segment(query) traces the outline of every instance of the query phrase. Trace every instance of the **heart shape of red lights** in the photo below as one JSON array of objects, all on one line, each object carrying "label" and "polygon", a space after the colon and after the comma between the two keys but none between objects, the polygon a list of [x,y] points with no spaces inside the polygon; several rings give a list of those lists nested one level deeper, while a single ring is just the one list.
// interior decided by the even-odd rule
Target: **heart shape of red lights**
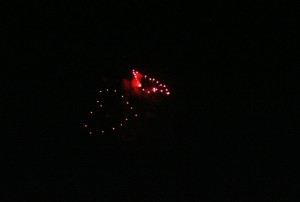
[{"label": "heart shape of red lights", "polygon": [[[132,70],[132,74],[133,76],[130,82],[126,80],[128,85],[122,90],[112,89],[107,88],[99,91],[99,97],[94,104],[95,108],[89,112],[89,116],[90,120],[89,123],[85,123],[84,126],[88,131],[89,134],[103,134],[109,132],[114,132],[124,127],[131,120],[136,119],[139,115],[138,113],[131,104],[129,100],[129,96],[124,95],[125,92],[129,92],[136,95],[146,97],[146,98],[153,95],[157,95],[161,94],[166,95],[171,95],[166,85],[162,83],[156,79],[142,74],[136,70]],[[112,100],[117,101],[112,104]],[[113,111],[117,111],[117,113],[113,113]],[[109,121],[109,124],[105,123]],[[116,110],[114,109],[119,108]]]}]

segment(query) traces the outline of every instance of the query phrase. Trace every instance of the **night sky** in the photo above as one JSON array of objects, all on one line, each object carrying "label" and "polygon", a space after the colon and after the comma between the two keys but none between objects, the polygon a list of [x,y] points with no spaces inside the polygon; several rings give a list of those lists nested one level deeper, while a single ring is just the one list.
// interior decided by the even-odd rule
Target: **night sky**
[{"label": "night sky", "polygon": [[[224,198],[233,201],[265,201],[273,199],[280,201],[292,201],[299,196],[299,175],[295,156],[299,151],[299,109],[297,97],[296,73],[299,65],[297,50],[299,46],[299,21],[297,9],[292,5],[271,4],[273,5],[223,3],[192,5],[184,5],[174,2],[156,4],[152,3],[94,3],[90,1],[53,4],[50,0],[33,5],[25,3],[5,5],[2,45],[3,64],[0,69],[2,106],[1,119],[1,149],[4,153],[1,167],[5,177],[1,195],[17,201],[62,201],[69,200],[91,201],[103,199],[110,200],[168,201],[175,199],[182,201],[199,201],[207,197],[214,199]],[[89,135],[83,127],[100,89],[111,88],[121,89],[122,79],[129,78],[132,68],[157,78],[168,85],[172,95],[146,100],[134,100],[134,107],[144,115],[129,123],[124,130],[115,133],[102,135]],[[124,111],[114,112],[118,116]]]}]

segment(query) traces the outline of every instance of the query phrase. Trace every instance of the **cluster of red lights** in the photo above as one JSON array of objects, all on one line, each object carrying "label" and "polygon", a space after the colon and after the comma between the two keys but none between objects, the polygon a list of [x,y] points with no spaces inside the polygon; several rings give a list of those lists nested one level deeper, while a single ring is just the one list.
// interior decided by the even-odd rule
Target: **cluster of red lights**
[{"label": "cluster of red lights", "polygon": [[[88,124],[84,124],[84,128],[88,129],[89,130],[89,134],[103,134],[106,132],[113,132],[124,126],[129,120],[129,117],[137,117],[138,115],[134,110],[134,109],[130,104],[128,100],[126,99],[124,95],[118,93],[116,89],[110,90],[111,89],[107,89],[105,90],[100,90],[99,92],[100,94],[107,93],[114,93],[121,99],[123,103],[132,113],[131,113],[118,123],[113,126],[109,129],[103,129],[99,131],[93,131],[93,128],[89,127],[89,125]],[[95,101],[97,102],[98,110],[101,110],[101,108],[105,107],[101,101],[99,100]],[[95,111],[91,111],[89,112],[90,116],[93,116],[94,112]]]},{"label": "cluster of red lights", "polygon": [[[170,94],[169,90],[166,85],[162,83],[158,80],[152,77],[146,76],[148,75],[143,75],[137,71],[133,69],[132,72],[134,77],[133,79],[134,83],[138,83],[137,84],[136,86],[133,85],[133,87],[136,87],[140,88],[143,93],[148,94],[161,94],[170,95]],[[142,86],[142,81],[141,83],[142,78],[144,80],[145,84],[146,85]]]},{"label": "cluster of red lights", "polygon": [[[133,76],[131,83],[131,87],[137,92],[141,95],[147,96],[150,94],[156,94],[171,95],[166,85],[162,83],[156,79],[142,74],[136,70],[132,70]],[[111,93],[115,96],[120,98],[124,106],[128,109],[129,113],[124,116],[122,120],[117,120],[115,124],[108,128],[97,129],[97,131],[91,126],[88,124],[84,124],[84,128],[87,128],[89,134],[103,134],[109,132],[114,132],[121,128],[125,126],[128,121],[132,118],[138,117],[138,114],[130,104],[128,99],[120,92],[115,89],[106,89],[98,91],[102,95]],[[101,100],[97,100],[97,110],[89,112],[89,116],[93,117],[96,113],[98,113],[106,106]]]}]

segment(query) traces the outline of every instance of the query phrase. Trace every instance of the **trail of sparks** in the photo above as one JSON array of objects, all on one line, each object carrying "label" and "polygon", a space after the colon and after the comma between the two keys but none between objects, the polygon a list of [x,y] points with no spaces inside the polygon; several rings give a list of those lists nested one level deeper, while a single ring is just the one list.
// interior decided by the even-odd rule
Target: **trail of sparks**
[{"label": "trail of sparks", "polygon": [[152,77],[150,77],[146,75],[144,75],[133,69],[132,72],[133,73],[132,86],[134,89],[134,90],[139,92],[145,95],[146,94],[161,94],[170,95],[169,89],[168,89],[166,85],[162,83],[158,80]]},{"label": "trail of sparks", "polygon": [[[127,116],[118,122],[113,125],[112,127],[108,128],[104,128],[100,130],[96,131],[91,127],[90,128],[89,124],[84,124],[84,128],[88,129],[90,135],[91,134],[103,134],[107,132],[112,132],[116,131],[122,127],[124,127],[126,124],[130,119],[138,116],[138,114],[131,105],[129,101],[127,100],[123,94],[119,94],[117,90],[115,89],[106,89],[104,90],[100,90],[99,93],[103,96],[104,96],[110,93],[114,93],[122,102],[125,107],[131,111],[131,113],[127,114]],[[96,102],[99,107],[98,107],[97,111],[90,111],[90,115],[91,117],[96,113],[101,113],[101,108],[105,107],[101,99],[100,99],[96,101]]]},{"label": "trail of sparks", "polygon": [[[144,75],[137,71],[133,69],[132,72],[133,77],[129,83],[126,79],[125,81],[126,87],[121,90],[113,89],[103,89],[99,91],[100,99],[96,100],[97,109],[89,111],[89,118],[93,119],[93,117],[100,113],[104,111],[105,106],[105,102],[101,99],[105,96],[110,95],[114,96],[121,101],[122,104],[129,113],[123,114],[122,118],[121,120],[115,119],[114,123],[109,127],[104,127],[96,129],[92,124],[86,123],[85,122],[84,127],[88,132],[88,133],[92,135],[103,134],[110,132],[114,133],[120,129],[126,126],[130,120],[135,119],[140,115],[131,104],[129,101],[128,96],[124,96],[124,91],[131,89],[131,93],[137,95],[145,97],[151,99],[150,95],[170,95],[170,92],[166,85],[154,78],[147,75]],[[101,125],[101,123],[98,124]]]}]

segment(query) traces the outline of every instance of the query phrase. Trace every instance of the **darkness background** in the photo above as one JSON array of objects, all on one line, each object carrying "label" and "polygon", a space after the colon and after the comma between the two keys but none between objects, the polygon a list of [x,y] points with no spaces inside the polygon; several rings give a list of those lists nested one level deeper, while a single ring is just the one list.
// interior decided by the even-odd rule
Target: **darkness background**
[{"label": "darkness background", "polygon": [[[2,48],[4,59],[0,69],[2,107],[1,120],[1,149],[4,153],[1,169],[4,173],[2,195],[13,200],[65,201],[66,199],[88,201],[99,199],[131,201],[135,199],[140,201],[197,200],[208,197],[213,199],[222,198],[239,201],[275,200],[280,201],[293,201],[298,197],[299,177],[297,164],[299,148],[299,109],[297,95],[297,69],[299,65],[299,26],[298,9],[297,5],[253,3],[219,3],[191,5],[172,2],[156,4],[152,3],[94,3],[90,1],[54,4],[50,1],[41,1],[37,5],[11,2],[3,6]],[[170,86],[172,94],[160,107],[151,107],[157,117],[150,119],[140,119],[124,139],[117,136],[105,137],[90,137],[82,129],[82,123],[98,89],[110,85],[126,75],[132,66],[160,79]]]}]

